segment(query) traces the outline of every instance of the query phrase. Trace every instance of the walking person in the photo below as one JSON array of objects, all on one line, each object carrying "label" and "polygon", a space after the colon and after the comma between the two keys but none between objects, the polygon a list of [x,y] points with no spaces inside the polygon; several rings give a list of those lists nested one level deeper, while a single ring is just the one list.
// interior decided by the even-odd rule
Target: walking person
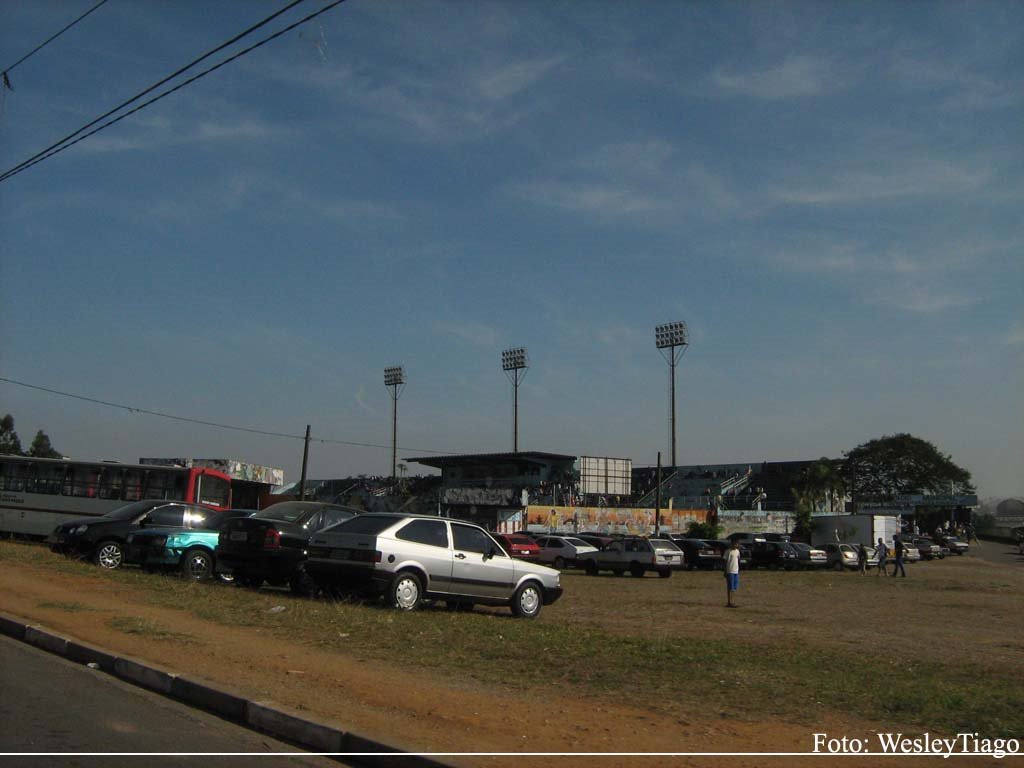
[{"label": "walking person", "polygon": [[727,607],[733,608],[737,607],[733,600],[734,593],[738,590],[739,584],[739,569],[740,553],[738,540],[733,540],[729,549],[726,551],[724,569],[724,575],[726,584],[727,598]]},{"label": "walking person", "polygon": [[897,571],[901,572],[902,576],[906,578],[906,572],[904,566],[904,562],[903,557],[905,549],[901,537],[894,537],[895,565],[892,576],[896,578]]},{"label": "walking person", "polygon": [[858,544],[857,551],[858,569],[861,575],[866,575],[867,559],[867,554],[865,545],[861,543],[862,544]]},{"label": "walking person", "polygon": [[884,573],[888,557],[888,549],[884,542],[883,538],[879,537],[876,549],[876,554],[878,558],[877,573],[878,577]]}]

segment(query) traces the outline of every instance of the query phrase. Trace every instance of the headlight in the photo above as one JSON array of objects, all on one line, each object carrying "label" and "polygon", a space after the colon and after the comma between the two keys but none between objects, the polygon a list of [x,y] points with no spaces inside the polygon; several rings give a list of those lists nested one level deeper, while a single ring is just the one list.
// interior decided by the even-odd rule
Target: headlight
[{"label": "headlight", "polygon": [[70,531],[70,535],[80,535],[84,533],[88,530],[88,526],[84,525],[79,525]]}]

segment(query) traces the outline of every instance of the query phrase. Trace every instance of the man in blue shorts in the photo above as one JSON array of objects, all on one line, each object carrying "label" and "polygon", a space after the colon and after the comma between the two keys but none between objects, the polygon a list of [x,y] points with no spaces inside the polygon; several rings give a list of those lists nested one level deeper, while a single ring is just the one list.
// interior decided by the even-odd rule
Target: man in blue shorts
[{"label": "man in blue shorts", "polygon": [[724,574],[726,582],[727,598],[727,607],[737,607],[733,600],[733,595],[739,586],[739,567],[740,553],[738,540],[734,540],[725,555]]}]

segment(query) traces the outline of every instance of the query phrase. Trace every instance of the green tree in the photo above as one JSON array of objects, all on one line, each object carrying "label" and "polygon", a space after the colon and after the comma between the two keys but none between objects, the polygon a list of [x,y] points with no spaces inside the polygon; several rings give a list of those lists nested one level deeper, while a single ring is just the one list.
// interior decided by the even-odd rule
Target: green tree
[{"label": "green tree", "polygon": [[18,436],[14,428],[14,420],[12,414],[6,414],[0,421],[0,454],[23,455],[22,447]]},{"label": "green tree", "polygon": [[825,457],[821,457],[803,470],[791,489],[796,505],[794,532],[799,538],[809,538],[811,531],[813,514],[825,508],[831,513],[842,511],[841,506],[846,494],[846,482],[840,469],[839,462]]},{"label": "green tree", "polygon": [[902,494],[975,494],[970,472],[954,463],[950,456],[943,454],[930,442],[905,433],[870,440],[847,453],[843,466],[843,476],[854,497],[854,502],[871,499],[883,499]]},{"label": "green tree", "polygon": [[709,540],[717,540],[721,534],[722,526],[716,523],[710,522],[699,522],[694,520],[689,522],[686,531],[688,537]]},{"label": "green tree", "polygon": [[54,449],[51,444],[49,437],[40,429],[33,440],[27,455],[38,458],[63,458],[62,454]]}]

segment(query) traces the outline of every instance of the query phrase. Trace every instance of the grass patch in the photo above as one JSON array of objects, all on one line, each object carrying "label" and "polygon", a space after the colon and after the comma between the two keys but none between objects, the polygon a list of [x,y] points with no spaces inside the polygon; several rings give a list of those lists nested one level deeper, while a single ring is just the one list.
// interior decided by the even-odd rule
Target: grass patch
[{"label": "grass patch", "polygon": [[[479,685],[542,690],[573,688],[581,695],[619,701],[642,690],[643,705],[659,711],[759,719],[778,717],[797,723],[814,723],[830,711],[885,724],[915,725],[945,733],[978,732],[988,738],[1016,736],[1024,729],[1024,691],[1017,669],[982,653],[950,655],[949,648],[975,647],[983,640],[1013,656],[1023,627],[1015,617],[998,626],[986,621],[996,591],[1018,594],[1023,583],[998,570],[961,568],[967,583],[956,583],[953,572],[915,565],[908,580],[876,580],[852,574],[747,574],[741,611],[723,612],[721,578],[710,574],[679,574],[670,580],[563,577],[567,595],[535,622],[515,620],[504,610],[455,613],[432,607],[410,615],[355,601],[298,600],[286,592],[202,584],[130,569],[108,572],[25,545],[0,544],[0,564],[54,571],[134,589],[138,600],[150,605],[182,609],[199,618],[227,626],[257,628],[283,639],[345,654],[358,659],[432,670]],[[192,638],[140,619],[120,617],[109,623],[116,630],[157,640],[188,640]],[[956,611],[949,609],[947,592],[955,591]],[[1009,601],[1005,613],[1016,616]],[[879,610],[887,623],[878,625]]]},{"label": "grass patch", "polygon": [[154,621],[137,617],[123,617],[119,616],[110,619],[106,624],[111,628],[126,634],[143,636],[149,639],[164,641],[189,642],[195,640],[189,635],[169,630]]},{"label": "grass patch", "polygon": [[56,609],[69,612],[88,612],[98,610],[79,602],[73,601],[66,602],[62,601],[55,601],[51,602],[40,602],[37,607],[48,609]]}]

